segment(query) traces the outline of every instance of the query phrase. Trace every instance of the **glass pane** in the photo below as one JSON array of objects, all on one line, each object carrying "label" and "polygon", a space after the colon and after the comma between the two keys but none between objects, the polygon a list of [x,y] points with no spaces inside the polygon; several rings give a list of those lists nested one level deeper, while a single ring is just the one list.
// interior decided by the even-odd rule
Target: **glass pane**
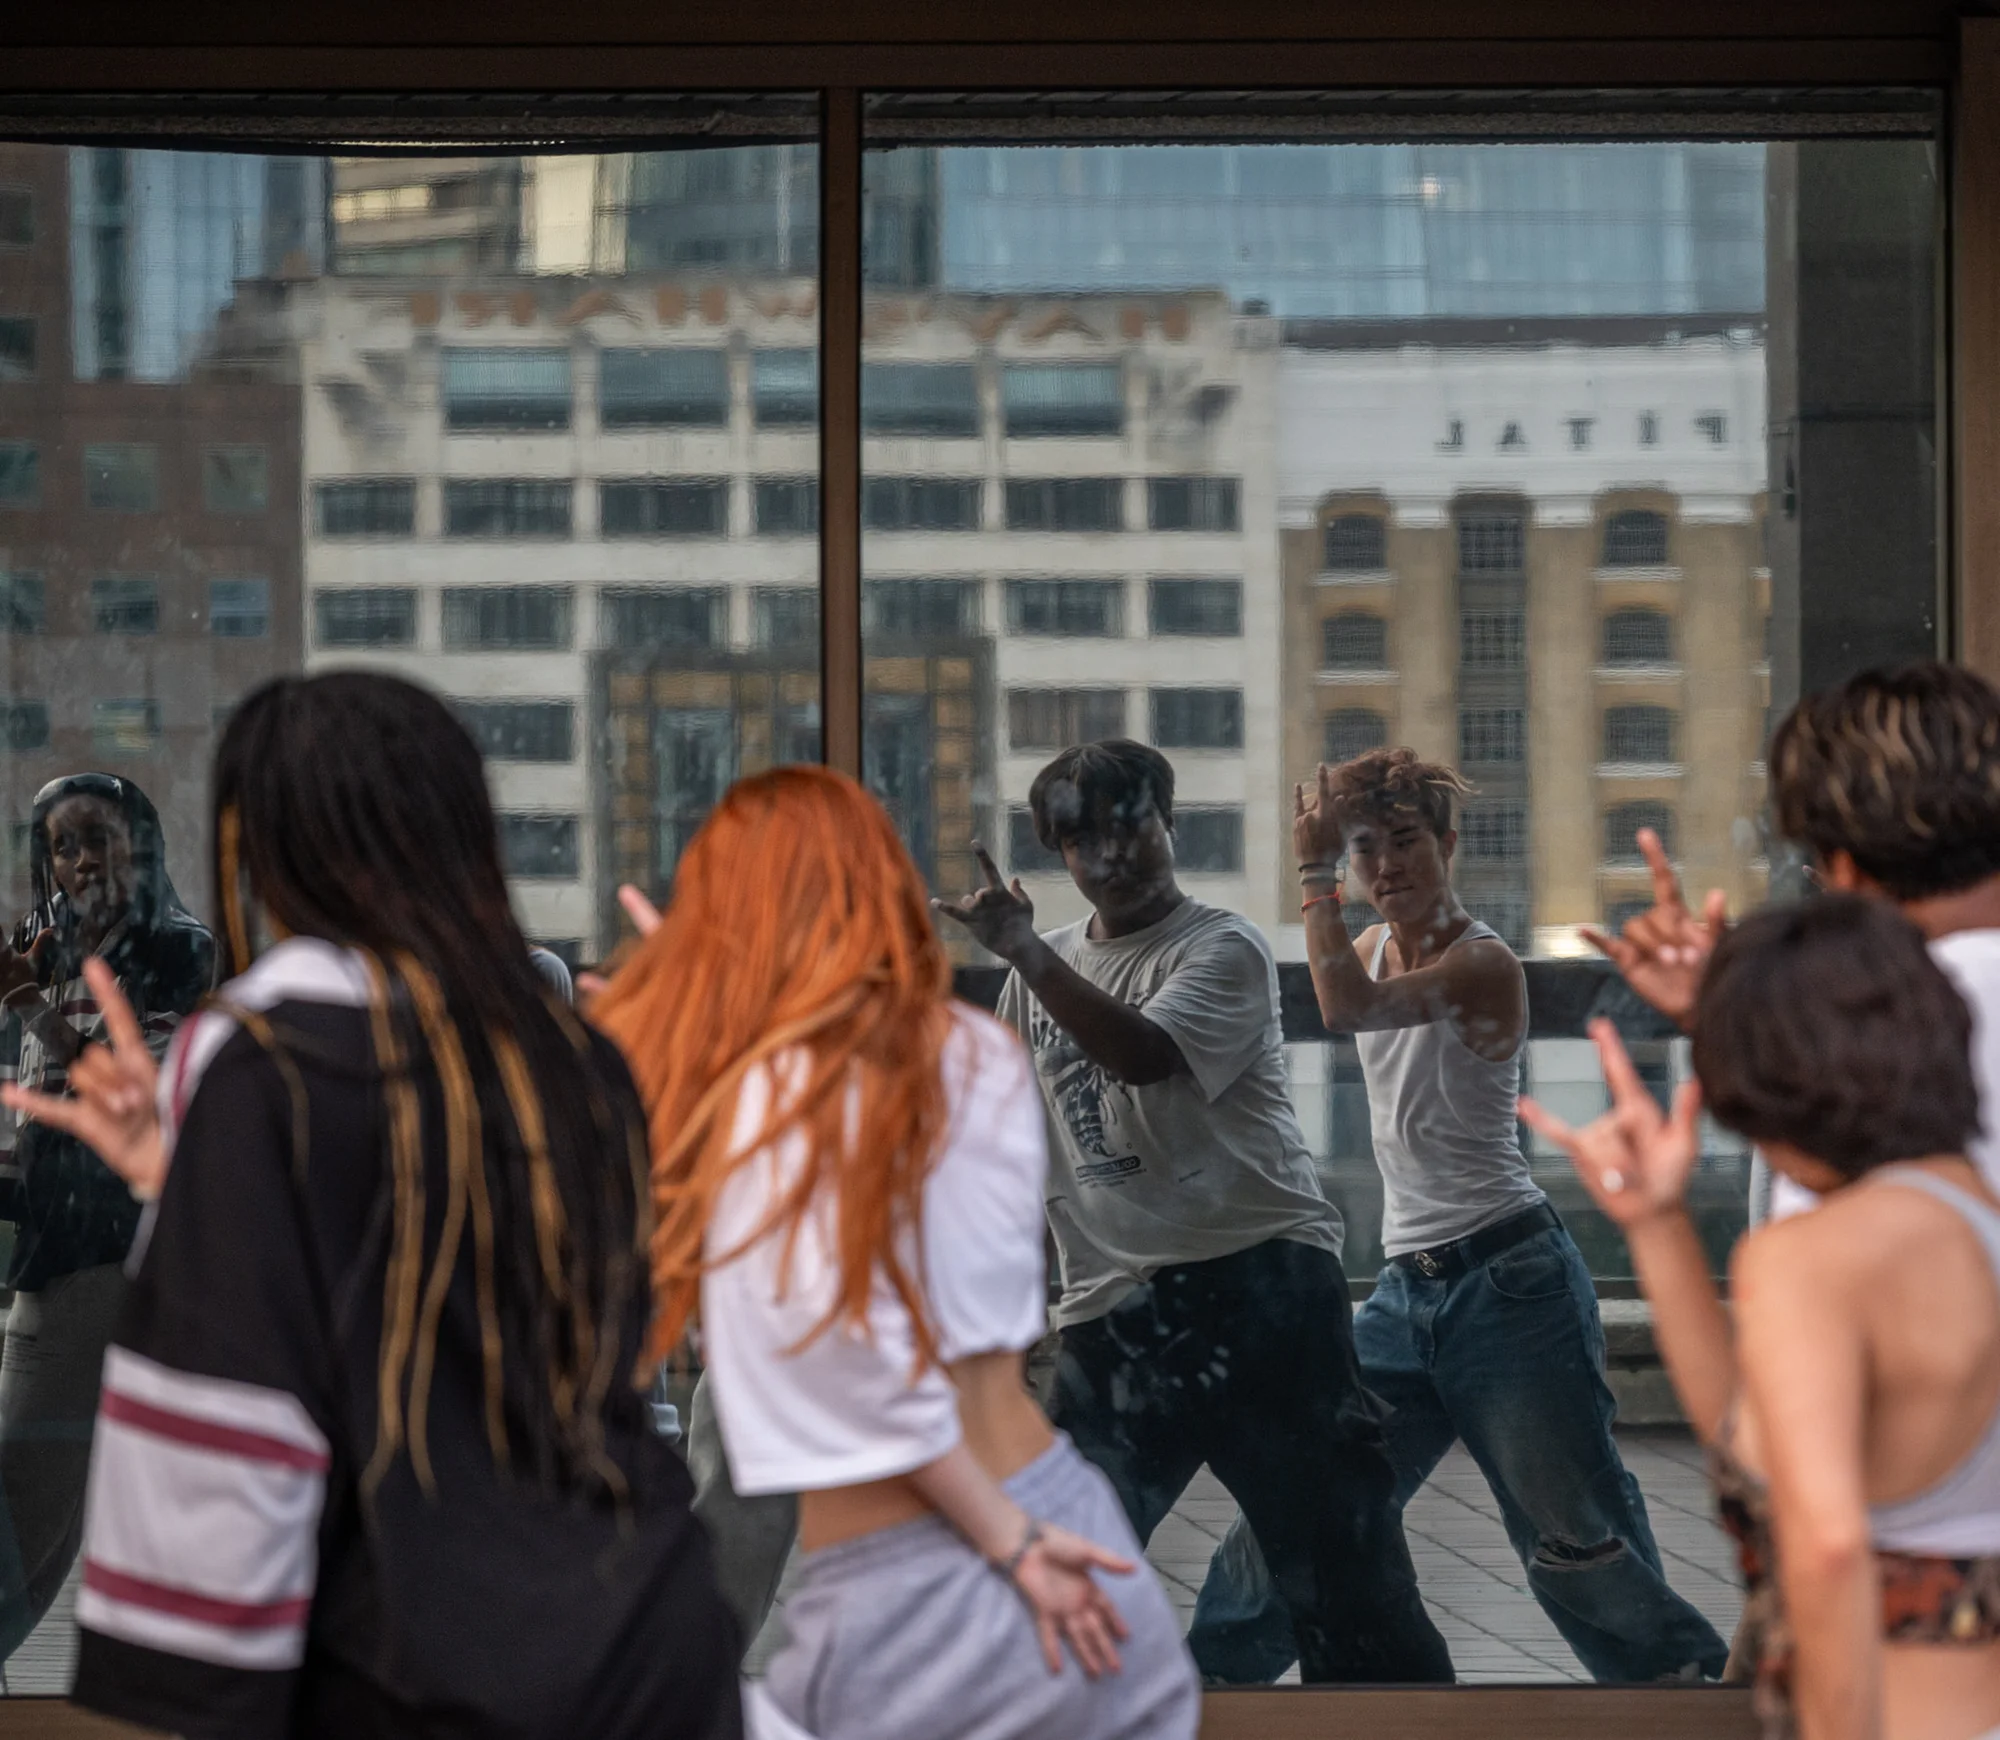
[{"label": "glass pane", "polygon": [[[35,889],[50,856],[36,795],[58,777],[99,769],[143,789],[158,811],[168,872],[191,912],[211,918],[208,768],[219,729],[243,695],[277,674],[365,664],[410,676],[446,696],[485,756],[513,900],[525,931],[578,968],[600,961],[621,939],[620,882],[663,891],[686,841],[731,776],[819,755],[817,185],[811,144],[607,154],[287,156],[0,144],[0,867],[10,940],[25,945],[49,925]],[[51,1212],[51,1193],[103,1169],[10,1117],[0,1120],[0,1292],[11,1349],[0,1392],[0,1682],[12,1694],[62,1692],[74,1663],[75,1542],[97,1373],[135,1212],[121,1191],[82,1190],[77,1214]],[[60,1082],[14,1018],[0,1015],[0,1077]],[[62,1350],[54,1386],[27,1400],[11,1374],[40,1324]]]},{"label": "glass pane", "polygon": [[[1273,1044],[1261,987],[1229,1033],[1174,1015],[1171,1031],[1202,1089],[1126,1081],[1032,996],[1020,1005],[1053,1113],[1052,1231],[1062,1256],[1060,1322],[1095,1323],[1138,1275],[1188,1271],[1256,1247],[1271,1176],[1332,1202],[1345,1226],[1337,1274],[1381,1314],[1414,1253],[1551,1204],[1598,1296],[1543,1278],[1572,1325],[1596,1315],[1609,1341],[1624,1461],[1677,1538],[1649,1621],[1597,1636],[1544,1606],[1462,1441],[1479,1422],[1421,1416],[1436,1437],[1406,1517],[1425,1597],[1466,1679],[1640,1679],[1716,1670],[1737,1615],[1734,1575],[1685,1436],[1677,1438],[1626,1252],[1557,1156],[1523,1143],[1510,1111],[1517,1086],[1579,1119],[1603,1104],[1582,1014],[1607,990],[1582,930],[1623,920],[1648,898],[1636,833],[1655,831],[1694,888],[1722,887],[1738,911],[1785,884],[1787,858],[1765,834],[1763,740],[1798,690],[1936,643],[1935,157],[1924,140],[1603,144],[897,145],[870,152],[868,234],[933,234],[934,254],[870,257],[864,347],[865,764],[942,896],[977,887],[976,839],[1033,899],[1036,929],[1119,999],[1172,1010],[1180,963],[1153,925],[1247,923],[1276,960],[1287,1046],[1247,1137],[1216,1137],[1245,1065]],[[1372,1042],[1318,1031],[1290,827],[1293,782],[1387,747],[1454,769],[1470,786],[1434,839],[1437,888],[1522,958],[1534,1028],[1489,1067],[1486,1111],[1421,1082],[1400,1115]],[[1136,773],[1149,751],[1170,767],[1173,886],[1130,935],[1121,926],[1121,827],[1168,800]],[[1183,1495],[1146,1493],[1133,1508],[1178,1505],[1153,1555],[1189,1610],[1227,1500],[1208,1468]],[[1248,1595],[1197,1649],[1205,1672],[1269,1680],[1295,1660],[1289,1628]],[[1747,1215],[1746,1151],[1709,1130],[1694,1193],[1705,1242],[1719,1264]],[[1386,869],[1365,882],[1356,860],[1343,915],[1372,969],[1378,920],[1407,893]],[[1071,777],[1034,784],[1065,749],[1129,737],[1097,810]],[[1640,1071],[1661,1095],[1689,1071],[1684,1046],[1634,1026]],[[1510,1453],[1567,1491],[1589,1484],[1545,1433]],[[1371,1377],[1407,1417],[1437,1406],[1393,1374],[1377,1341]],[[1189,1432],[1225,1431],[1222,1364]],[[966,969],[1004,965],[949,923],[946,939]],[[1185,994],[1215,1024],[1226,1002],[1214,984]],[[1471,1115],[1479,1155],[1452,1159]]]}]

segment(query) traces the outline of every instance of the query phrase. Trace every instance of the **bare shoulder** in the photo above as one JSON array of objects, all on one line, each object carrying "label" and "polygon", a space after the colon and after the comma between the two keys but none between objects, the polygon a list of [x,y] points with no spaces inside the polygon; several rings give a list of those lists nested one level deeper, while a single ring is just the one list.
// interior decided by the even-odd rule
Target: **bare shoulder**
[{"label": "bare shoulder", "polygon": [[1757,1227],[1739,1243],[1730,1268],[1739,1295],[1776,1284],[1823,1299],[1839,1297],[1877,1272],[1922,1260],[1923,1252],[1964,1222],[1953,1210],[1919,1190],[1861,1183],[1834,1192],[1810,1211]]}]

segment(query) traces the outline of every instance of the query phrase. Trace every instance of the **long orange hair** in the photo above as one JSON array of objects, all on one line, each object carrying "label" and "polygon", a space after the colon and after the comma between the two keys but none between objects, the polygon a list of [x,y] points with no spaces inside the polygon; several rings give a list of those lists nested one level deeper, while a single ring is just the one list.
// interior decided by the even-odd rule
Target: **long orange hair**
[{"label": "long orange hair", "polygon": [[[839,1269],[838,1301],[813,1334],[844,1320],[864,1329],[876,1275],[886,1276],[916,1325],[920,1370],[937,1356],[922,1280],[903,1258],[949,1118],[940,1060],[950,1026],[950,965],[931,921],[925,886],[881,805],[853,780],[828,768],[794,766],[743,779],[727,792],[681,858],[669,908],[591,1011],[625,1053],[648,1112],[655,1221],[650,1250],[656,1313],[648,1355],[658,1358],[676,1347],[697,1309],[707,1227],[721,1186],[738,1166],[775,1138],[802,1131],[808,1156],[795,1185],[757,1234],[785,1228],[785,1264],[808,1206],[822,1186],[834,1191]],[[803,1055],[811,1066],[799,1076],[774,1072],[766,1126],[746,1142],[732,1142],[739,1090],[747,1074],[783,1053]]]}]

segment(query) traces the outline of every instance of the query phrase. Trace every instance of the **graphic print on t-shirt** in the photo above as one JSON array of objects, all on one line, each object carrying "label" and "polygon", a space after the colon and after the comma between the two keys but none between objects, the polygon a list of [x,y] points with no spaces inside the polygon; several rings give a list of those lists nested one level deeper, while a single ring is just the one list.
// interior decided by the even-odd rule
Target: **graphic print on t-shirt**
[{"label": "graphic print on t-shirt", "polygon": [[1145,1165],[1123,1133],[1122,1112],[1130,1103],[1126,1088],[1090,1059],[1037,1002],[1030,1013],[1030,1040],[1037,1069],[1078,1150],[1092,1158],[1072,1168],[1079,1186],[1113,1185],[1139,1174]]}]

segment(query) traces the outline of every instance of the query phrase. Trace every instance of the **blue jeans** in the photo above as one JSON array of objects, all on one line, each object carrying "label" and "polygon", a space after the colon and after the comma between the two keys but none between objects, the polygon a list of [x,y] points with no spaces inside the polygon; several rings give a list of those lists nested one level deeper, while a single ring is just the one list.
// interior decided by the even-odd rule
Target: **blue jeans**
[{"label": "blue jeans", "polygon": [[[1604,1340],[1590,1275],[1567,1232],[1549,1228],[1452,1279],[1428,1279],[1394,1264],[1384,1267],[1373,1295],[1355,1315],[1354,1334],[1366,1384],[1395,1410],[1385,1429],[1399,1510],[1423,1484],[1456,1439],[1463,1441],[1489,1483],[1536,1599],[1594,1679],[1638,1683],[1676,1675],[1695,1663],[1706,1678],[1720,1676],[1727,1646],[1701,1614],[1667,1585],[1638,1484],[1622,1464],[1610,1430],[1616,1406],[1604,1379]],[[1230,1683],[1262,1683],[1278,1678],[1295,1656],[1286,1610],[1273,1593],[1254,1537],[1240,1518],[1212,1559],[1188,1641],[1204,1677]]]}]

